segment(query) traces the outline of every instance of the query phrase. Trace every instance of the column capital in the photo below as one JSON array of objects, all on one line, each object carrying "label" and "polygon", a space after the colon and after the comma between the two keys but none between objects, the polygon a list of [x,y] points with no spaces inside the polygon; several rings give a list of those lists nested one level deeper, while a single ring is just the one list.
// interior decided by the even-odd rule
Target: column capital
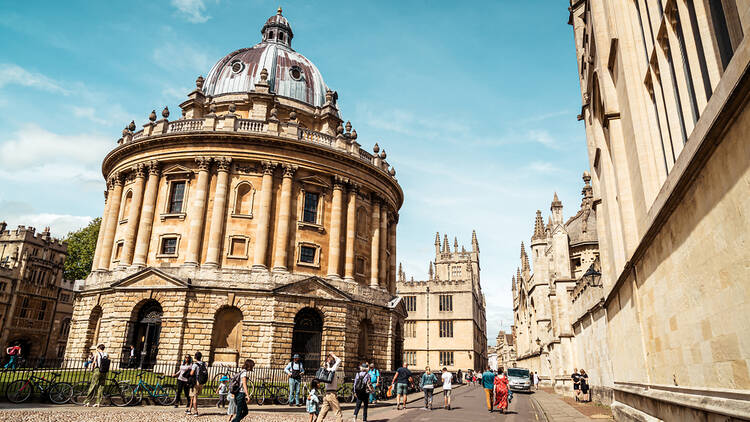
[{"label": "column capital", "polygon": [[149,175],[155,176],[159,176],[161,172],[160,162],[153,160],[148,162]]},{"label": "column capital", "polygon": [[142,163],[137,163],[139,164],[135,164],[132,168],[132,171],[134,175],[135,178],[145,178],[146,165]]},{"label": "column capital", "polygon": [[211,163],[212,159],[211,157],[205,157],[201,156],[203,157],[196,157],[195,160],[196,164],[197,164],[200,171],[208,171]]},{"label": "column capital", "polygon": [[113,188],[117,186],[122,186],[124,183],[124,175],[120,172],[116,172],[118,173],[115,173],[110,177],[107,184],[113,186],[110,188]]},{"label": "column capital", "polygon": [[274,170],[277,165],[278,164],[270,161],[262,161],[260,162],[261,166],[263,175],[272,175]]},{"label": "column capital", "polygon": [[343,176],[335,175],[332,177],[333,189],[338,190],[343,190],[345,185],[346,184],[347,184],[349,180]]},{"label": "column capital", "polygon": [[109,191],[108,189],[103,191],[104,195],[105,204],[106,204],[108,197]]},{"label": "column capital", "polygon": [[282,178],[291,178],[295,175],[293,174],[298,170],[298,166],[286,163],[285,163],[281,165],[283,172]]},{"label": "column capital", "polygon": [[370,199],[373,204],[378,204],[382,206],[386,203],[385,199],[382,196],[375,192],[370,193]]},{"label": "column capital", "polygon": [[347,190],[349,194],[357,194],[361,188],[361,185],[350,180],[346,183]]},{"label": "column capital", "polygon": [[232,158],[230,157],[219,157],[215,159],[216,165],[217,163],[217,169],[216,167],[217,172],[228,172],[230,168],[232,160]]},{"label": "column capital", "polygon": [[388,214],[388,223],[391,224],[398,224],[399,219],[399,215],[398,213],[393,211],[389,211]]}]

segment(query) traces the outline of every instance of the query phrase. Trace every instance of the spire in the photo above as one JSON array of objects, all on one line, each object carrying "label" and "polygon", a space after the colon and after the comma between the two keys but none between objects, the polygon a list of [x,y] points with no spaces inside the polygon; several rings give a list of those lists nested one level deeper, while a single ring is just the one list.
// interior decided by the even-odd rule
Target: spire
[{"label": "spire", "polygon": [[522,270],[526,275],[530,270],[529,261],[527,253],[525,251],[525,247],[523,242],[521,242],[521,258]]},{"label": "spire", "polygon": [[536,214],[534,228],[534,233],[531,239],[532,243],[536,240],[544,239],[545,236],[544,231],[544,225],[541,211],[537,209]]},{"label": "spire", "polygon": [[516,277],[519,282],[522,280],[521,273],[521,272],[520,268],[517,268],[517,272]]},{"label": "spire", "polygon": [[402,267],[402,263],[399,263],[398,274],[398,281],[401,282],[405,282],[405,274]]},{"label": "spire", "polygon": [[472,238],[471,242],[472,246],[472,252],[474,252],[478,253],[479,251],[479,247],[475,229],[472,232]]},{"label": "spire", "polygon": [[439,232],[436,232],[435,242],[434,245],[435,245],[436,259],[440,254],[440,239]]},{"label": "spire", "polygon": [[445,253],[450,253],[449,245],[448,240],[447,234],[444,234],[444,238],[442,252]]},{"label": "spire", "polygon": [[428,280],[433,280],[434,274],[433,266],[433,262],[431,260],[429,264],[428,275]]},{"label": "spire", "polygon": [[459,252],[458,247],[457,237],[454,237],[454,252],[458,253]]},{"label": "spire", "polygon": [[554,224],[562,224],[563,222],[562,210],[563,206],[561,201],[560,201],[556,192],[555,193],[551,205],[550,209],[552,213],[552,220]]},{"label": "spire", "polygon": [[513,295],[515,298],[516,288],[516,278],[514,275],[512,278],[512,289]]}]

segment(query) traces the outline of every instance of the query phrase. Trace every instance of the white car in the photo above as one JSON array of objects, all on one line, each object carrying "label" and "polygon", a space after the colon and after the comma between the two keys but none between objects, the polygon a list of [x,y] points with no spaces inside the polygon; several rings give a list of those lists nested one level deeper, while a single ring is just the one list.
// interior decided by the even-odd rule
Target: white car
[{"label": "white car", "polygon": [[509,386],[512,391],[530,391],[532,383],[531,382],[531,375],[529,369],[519,368],[507,368],[507,374],[509,382]]}]

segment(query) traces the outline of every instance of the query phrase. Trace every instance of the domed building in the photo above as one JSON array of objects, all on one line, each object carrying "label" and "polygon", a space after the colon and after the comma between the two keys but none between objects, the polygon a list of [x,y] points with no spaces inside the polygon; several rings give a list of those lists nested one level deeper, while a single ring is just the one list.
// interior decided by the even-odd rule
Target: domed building
[{"label": "domed building", "polygon": [[293,352],[302,354],[308,367],[317,367],[323,355],[334,351],[350,369],[362,358],[372,359],[384,369],[400,364],[405,307],[396,296],[396,230],[403,194],[384,152],[376,143],[371,154],[361,148],[351,123],[342,121],[335,91],[329,90],[315,64],[292,48],[293,30],[280,10],[263,25],[261,43],[232,52],[217,62],[181,105],[182,116],[172,121],[166,107],[158,120],[154,110],[141,131],[132,123],[124,129],[116,147],[104,158],[102,170],[107,183],[105,206],[92,271],[77,299],[66,357],[83,358],[93,344],[103,343],[126,360],[132,343],[143,366],[177,362],[181,355],[201,351],[211,364],[233,364],[250,357],[263,366],[283,365]]}]

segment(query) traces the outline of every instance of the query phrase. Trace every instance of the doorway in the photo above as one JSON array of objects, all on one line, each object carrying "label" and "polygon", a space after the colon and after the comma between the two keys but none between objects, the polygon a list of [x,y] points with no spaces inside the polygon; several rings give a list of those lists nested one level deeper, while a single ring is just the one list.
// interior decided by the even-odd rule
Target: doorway
[{"label": "doorway", "polygon": [[160,335],[163,312],[161,305],[156,300],[148,300],[142,307],[138,314],[136,320],[132,322],[131,332],[132,332],[130,344],[135,345],[136,356],[140,369],[151,369],[155,364],[158,353]]},{"label": "doorway", "polygon": [[304,308],[299,311],[295,317],[295,323],[293,333],[292,346],[290,358],[296,353],[301,354],[304,367],[309,370],[313,370],[321,365],[321,351],[323,320],[319,312],[312,308]]}]

